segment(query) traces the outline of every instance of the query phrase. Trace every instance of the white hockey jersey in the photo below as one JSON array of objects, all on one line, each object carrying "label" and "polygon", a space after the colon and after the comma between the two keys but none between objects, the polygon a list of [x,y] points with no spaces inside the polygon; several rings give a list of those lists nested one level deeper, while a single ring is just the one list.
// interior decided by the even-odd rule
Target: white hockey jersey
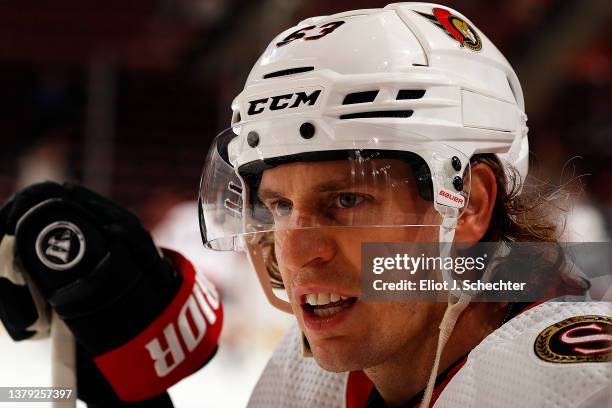
[{"label": "white hockey jersey", "polygon": [[[438,397],[434,404],[434,408],[463,407],[505,407],[608,408],[612,406],[612,304],[604,302],[545,302],[525,311],[497,329],[470,352],[465,362],[449,381],[436,390]],[[302,358],[300,330],[294,324],[273,354],[256,386],[249,403],[249,408],[288,407],[354,408],[362,407],[371,388],[357,373],[331,373],[320,368],[313,358]]]}]

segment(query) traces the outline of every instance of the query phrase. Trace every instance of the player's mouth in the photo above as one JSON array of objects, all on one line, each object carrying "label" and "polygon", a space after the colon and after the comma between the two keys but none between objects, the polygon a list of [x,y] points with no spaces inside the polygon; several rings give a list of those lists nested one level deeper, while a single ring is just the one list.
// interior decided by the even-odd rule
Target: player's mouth
[{"label": "player's mouth", "polygon": [[326,292],[318,291],[316,292],[306,293],[301,296],[301,306],[303,313],[304,323],[309,329],[316,330],[321,330],[330,329],[337,325],[346,318],[358,300],[356,296],[347,296],[332,292]]}]

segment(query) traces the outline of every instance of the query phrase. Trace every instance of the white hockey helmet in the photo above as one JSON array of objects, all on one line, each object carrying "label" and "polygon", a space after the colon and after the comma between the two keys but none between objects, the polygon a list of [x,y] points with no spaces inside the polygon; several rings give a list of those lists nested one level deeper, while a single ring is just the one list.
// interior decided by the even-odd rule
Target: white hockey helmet
[{"label": "white hockey helmet", "polygon": [[[201,230],[205,246],[216,250],[235,250],[246,249],[272,304],[286,311],[290,306],[270,286],[268,257],[274,257],[265,247],[266,234],[282,228],[297,228],[275,223],[268,208],[257,198],[257,186],[263,171],[289,162],[346,160],[355,183],[385,183],[384,188],[391,193],[408,180],[398,180],[387,167],[398,160],[408,163],[421,198],[432,201],[433,214],[407,213],[393,218],[395,226],[439,226],[441,241],[452,242],[455,223],[469,200],[469,160],[476,153],[494,153],[506,169],[517,169],[521,183],[526,176],[528,148],[526,118],[521,87],[512,67],[491,41],[460,13],[446,7],[425,3],[396,3],[381,9],[358,10],[307,19],[280,34],[272,41],[253,67],[243,90],[232,103],[233,113],[231,127],[217,136],[208,155],[201,181],[199,204]],[[345,227],[371,227],[390,226],[380,218],[351,216],[333,225]],[[320,228],[322,222],[314,219],[298,228]]]}]

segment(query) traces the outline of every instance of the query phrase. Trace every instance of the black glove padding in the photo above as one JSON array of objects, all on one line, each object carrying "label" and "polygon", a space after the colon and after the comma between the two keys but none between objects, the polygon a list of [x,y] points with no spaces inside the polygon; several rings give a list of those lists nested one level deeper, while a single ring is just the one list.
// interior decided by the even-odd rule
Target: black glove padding
[{"label": "black glove padding", "polygon": [[18,285],[3,277],[0,277],[0,319],[3,323],[8,333],[14,341],[18,341],[30,338],[37,333],[29,328],[37,321],[40,316],[28,287],[24,285]]},{"label": "black glove padding", "polygon": [[[181,283],[181,278],[163,257],[136,216],[100,195],[77,185],[46,182],[34,185],[14,195],[0,211],[0,237],[15,235],[16,255],[42,295],[69,327],[79,345],[78,366],[91,368],[83,370],[77,381],[85,394],[90,394],[91,406],[119,406],[119,400],[101,374],[87,360],[87,356],[95,357],[126,343],[144,330],[171,302]],[[22,317],[7,320],[20,323],[7,328],[14,338],[24,338],[28,336],[26,323],[36,318],[24,295],[15,293],[16,298],[21,299],[23,310],[17,313]],[[173,406],[166,394],[152,399],[154,406]],[[0,279],[0,294],[5,295],[1,287],[8,284]],[[13,313],[4,309],[3,316]],[[88,395],[78,396],[86,401]],[[143,402],[137,406],[149,406]]]}]

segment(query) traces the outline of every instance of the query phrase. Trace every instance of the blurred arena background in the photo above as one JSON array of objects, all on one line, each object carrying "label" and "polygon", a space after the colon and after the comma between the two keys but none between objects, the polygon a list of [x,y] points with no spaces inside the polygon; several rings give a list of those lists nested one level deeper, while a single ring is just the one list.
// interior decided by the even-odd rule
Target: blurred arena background
[{"label": "blurred arena background", "polygon": [[[0,2],[0,203],[25,184],[48,179],[76,181],[107,195],[136,212],[161,245],[174,247],[196,261],[219,286],[226,306],[226,324],[218,356],[207,367],[171,390],[177,408],[201,406],[244,406],[266,360],[290,320],[267,305],[244,259],[237,255],[205,252],[201,245],[195,203],[201,169],[210,142],[218,132],[230,125],[230,101],[240,90],[252,65],[273,36],[304,18],[360,8],[383,7],[388,1],[375,0],[308,1],[304,0],[105,0],[24,1]],[[612,225],[612,5],[608,0],[464,0],[438,2],[460,10],[496,44],[515,68],[524,88],[529,121],[533,171],[540,180],[554,184],[583,173],[581,192],[573,197],[574,207],[569,214],[567,240],[608,241]],[[14,344],[0,327],[0,386],[49,385],[49,346],[45,342]]]}]

